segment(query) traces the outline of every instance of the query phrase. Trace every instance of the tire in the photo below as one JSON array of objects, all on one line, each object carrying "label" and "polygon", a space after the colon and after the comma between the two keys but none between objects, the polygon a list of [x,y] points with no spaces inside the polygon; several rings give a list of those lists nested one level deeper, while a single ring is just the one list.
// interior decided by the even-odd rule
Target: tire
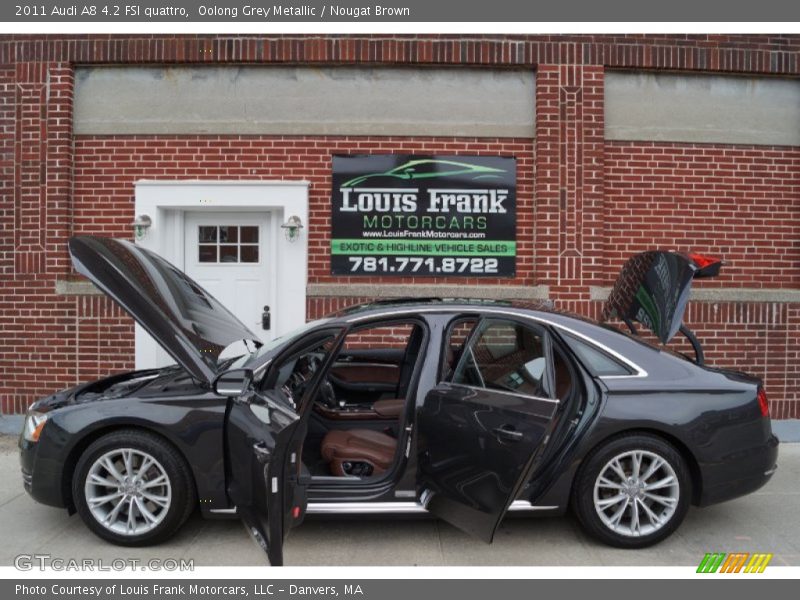
[{"label": "tire", "polygon": [[[572,505],[580,523],[589,535],[611,546],[631,549],[648,547],[662,541],[674,532],[685,518],[691,500],[691,479],[685,460],[673,446],[660,437],[646,434],[627,434],[612,439],[590,453],[579,470],[573,490]],[[637,458],[639,465],[639,477],[634,477]],[[638,511],[634,516],[633,507]]]},{"label": "tire", "polygon": [[127,429],[112,432],[97,439],[88,446],[77,462],[72,483],[72,494],[77,511],[86,525],[100,538],[121,546],[140,546],[158,544],[173,536],[188,518],[196,504],[193,480],[187,463],[178,451],[161,437],[146,431]]}]

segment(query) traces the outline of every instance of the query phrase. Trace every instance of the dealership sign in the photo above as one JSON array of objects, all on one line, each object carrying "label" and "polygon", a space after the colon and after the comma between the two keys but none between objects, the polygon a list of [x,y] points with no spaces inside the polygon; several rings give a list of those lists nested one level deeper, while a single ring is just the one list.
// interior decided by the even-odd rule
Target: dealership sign
[{"label": "dealership sign", "polygon": [[358,155],[360,156],[333,156],[331,258],[331,273],[337,275],[424,276],[513,276],[515,272],[516,248],[516,162],[515,158],[459,156]]}]

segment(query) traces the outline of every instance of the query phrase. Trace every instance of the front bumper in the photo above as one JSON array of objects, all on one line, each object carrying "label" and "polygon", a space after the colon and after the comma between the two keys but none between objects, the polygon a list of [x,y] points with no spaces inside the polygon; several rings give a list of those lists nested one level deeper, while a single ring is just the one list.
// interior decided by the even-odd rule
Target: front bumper
[{"label": "front bumper", "polygon": [[730,455],[723,461],[703,468],[703,485],[698,505],[705,506],[725,501],[754,492],[766,484],[771,478],[777,469],[777,461],[779,441],[776,436],[770,435],[767,443],[760,446],[743,450]]},{"label": "front bumper", "polygon": [[20,437],[19,443],[20,463],[24,488],[29,495],[40,503],[61,508],[66,507],[68,503],[63,488],[63,473],[64,463],[60,458],[48,456],[45,435],[37,442],[30,442]]}]

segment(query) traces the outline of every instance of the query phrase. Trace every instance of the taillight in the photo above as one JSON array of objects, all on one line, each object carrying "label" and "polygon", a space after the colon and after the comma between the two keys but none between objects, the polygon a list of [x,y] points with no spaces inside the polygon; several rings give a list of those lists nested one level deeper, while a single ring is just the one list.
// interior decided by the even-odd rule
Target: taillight
[{"label": "taillight", "polygon": [[688,257],[693,261],[698,270],[693,277],[697,278],[714,277],[719,275],[720,270],[723,263],[721,259],[693,253],[688,253]]},{"label": "taillight", "polygon": [[769,408],[767,396],[765,391],[763,388],[759,388],[757,395],[757,397],[761,413],[763,417],[769,416]]}]

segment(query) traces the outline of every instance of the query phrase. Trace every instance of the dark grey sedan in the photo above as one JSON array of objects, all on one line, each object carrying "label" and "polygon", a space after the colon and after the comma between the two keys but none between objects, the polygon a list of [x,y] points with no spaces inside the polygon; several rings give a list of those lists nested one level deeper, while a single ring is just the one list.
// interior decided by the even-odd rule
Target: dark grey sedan
[{"label": "dark grey sedan", "polygon": [[[776,469],[777,439],[772,434],[765,390],[756,377],[705,365],[701,344],[682,322],[692,279],[717,275],[721,262],[701,256],[657,251],[636,255],[626,264],[606,306],[604,318],[624,321],[632,333],[557,312],[500,302],[431,299],[379,302],[358,306],[317,321],[266,345],[198,284],[158,256],[129,242],[97,237],[74,237],[69,244],[74,266],[135,318],[178,362],[174,366],[115,375],[55,393],[31,406],[19,444],[25,488],[36,500],[76,512],[101,538],[123,545],[155,544],[173,535],[197,506],[206,517],[239,516],[273,564],[281,564],[284,538],[308,514],[431,513],[488,542],[508,511],[559,514],[571,507],[590,535],[617,547],[640,548],[663,540],[679,526],[689,507],[721,502],[761,488]],[[640,339],[637,325],[665,343],[681,332],[694,347],[692,356],[682,356]]]}]

